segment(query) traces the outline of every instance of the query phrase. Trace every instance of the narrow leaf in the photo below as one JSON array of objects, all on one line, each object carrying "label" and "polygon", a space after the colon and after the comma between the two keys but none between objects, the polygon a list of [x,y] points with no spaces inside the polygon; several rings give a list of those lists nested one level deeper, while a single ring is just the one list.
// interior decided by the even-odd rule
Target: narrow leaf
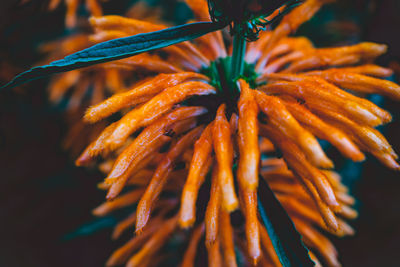
[{"label": "narrow leaf", "polygon": [[64,72],[97,64],[111,61],[129,57],[145,52],[165,47],[196,38],[208,33],[221,29],[226,25],[220,23],[208,22],[197,22],[169,28],[158,31],[148,33],[144,33],[128,37],[120,38],[100,43],[91,47],[67,56],[63,59],[52,62],[48,65],[35,67],[20,74],[2,88],[11,88],[34,79],[60,72]]},{"label": "narrow leaf", "polygon": [[293,223],[288,215],[277,199],[265,180],[261,177],[259,178],[258,207],[260,215],[268,233],[282,266],[286,267],[315,266],[314,262],[309,257],[307,248],[303,244],[301,235],[296,230]]}]

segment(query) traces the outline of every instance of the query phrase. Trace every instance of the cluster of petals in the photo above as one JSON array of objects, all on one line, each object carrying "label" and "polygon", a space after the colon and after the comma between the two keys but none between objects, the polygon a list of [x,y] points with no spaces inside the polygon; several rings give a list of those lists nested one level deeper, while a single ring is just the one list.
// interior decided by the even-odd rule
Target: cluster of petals
[{"label": "cluster of petals", "polygon": [[[79,0],[50,0],[48,5],[48,9],[50,10],[54,10],[55,9],[61,5],[63,2],[66,8],[65,23],[65,24],[67,28],[73,28],[77,26],[79,17],[78,16],[78,10],[81,4],[84,3],[89,13],[94,16],[101,16],[104,14],[103,13],[100,0],[83,0],[85,1]],[[106,0],[102,0],[103,2]]]},{"label": "cluster of petals", "polygon": [[[63,148],[69,151],[73,157],[76,157],[85,147],[89,143],[95,139],[102,130],[106,127],[107,123],[103,121],[93,124],[84,123],[81,118],[88,107],[99,103],[111,95],[128,90],[134,86],[136,82],[141,81],[149,75],[156,73],[174,73],[178,71],[175,67],[160,60],[158,56],[145,54],[136,57],[132,60],[114,62],[97,65],[79,70],[75,70],[55,75],[50,81],[47,89],[49,94],[49,100],[54,104],[62,104],[65,108],[65,118],[69,127],[62,144]],[[96,37],[90,36],[89,25],[75,25],[76,28],[74,32],[62,38],[44,43],[39,48],[39,52],[45,56],[45,60],[38,63],[43,65],[94,45],[96,42]],[[146,4],[139,2],[134,5],[126,12],[126,16],[130,17],[134,16],[147,21],[158,21],[158,17],[159,9],[155,8],[150,9]],[[68,13],[75,14],[74,12],[66,12]]]},{"label": "cluster of petals", "polygon": [[[85,122],[95,123],[108,118],[114,114],[121,114],[120,119],[108,125],[77,159],[77,165],[87,165],[101,158],[100,169],[108,175],[98,187],[107,190],[107,201],[93,211],[95,215],[102,216],[119,209],[130,207],[135,211],[116,226],[113,237],[117,238],[127,229],[135,225],[136,235],[112,255],[107,264],[111,266],[125,263],[129,266],[150,266],[159,264],[154,257],[174,233],[181,232],[187,235],[187,248],[182,260],[182,266],[194,266],[200,240],[204,237],[209,266],[237,266],[236,255],[239,251],[248,263],[261,266],[281,266],[266,229],[260,221],[257,207],[258,179],[265,179],[289,215],[308,248],[319,255],[322,263],[331,266],[340,266],[335,248],[321,231],[340,236],[353,234],[353,229],[343,220],[355,218],[358,214],[350,207],[355,201],[348,194],[337,173],[332,171],[334,164],[321,147],[318,140],[326,140],[344,156],[354,161],[363,161],[366,153],[370,153],[390,169],[400,169],[396,154],[387,141],[375,128],[392,120],[390,114],[365,98],[365,94],[380,94],[393,99],[400,99],[400,86],[383,78],[393,75],[391,70],[373,64],[374,59],[386,52],[385,44],[363,43],[341,47],[317,48],[306,37],[289,37],[300,25],[313,16],[327,0],[308,0],[283,18],[275,29],[261,34],[259,40],[248,45],[245,57],[246,62],[255,66],[258,87],[252,89],[244,79],[237,80],[240,97],[233,107],[223,99],[218,90],[201,71],[217,59],[226,57],[231,49],[226,46],[221,32],[210,33],[191,42],[187,41],[156,51],[109,63],[102,70],[94,69],[104,80],[96,79],[101,87],[108,82],[107,75],[120,75],[125,71],[149,71],[154,74],[125,88],[87,110],[84,117]],[[162,24],[118,16],[99,16],[89,19],[94,32],[85,42],[98,42],[167,28]],[[209,20],[206,0],[186,0],[198,21]],[[54,91],[58,94],[79,80],[80,70],[62,75]],[[231,213],[238,211],[241,215],[244,223],[233,226]],[[207,102],[220,98],[215,108]],[[277,150],[283,156],[279,159],[272,156]],[[201,194],[201,188],[207,188],[207,195]],[[310,252],[310,256],[318,263],[317,258]],[[128,79],[123,75],[117,81]]]}]

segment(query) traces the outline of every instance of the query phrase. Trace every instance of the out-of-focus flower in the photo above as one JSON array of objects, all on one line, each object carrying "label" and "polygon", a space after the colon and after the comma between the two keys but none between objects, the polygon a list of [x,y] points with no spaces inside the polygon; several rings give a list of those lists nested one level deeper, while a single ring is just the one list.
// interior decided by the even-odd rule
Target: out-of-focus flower
[{"label": "out-of-focus flower", "polygon": [[[177,69],[161,60],[155,55],[139,55],[130,59],[129,65],[126,61],[121,61],[93,66],[80,70],[76,70],[56,75],[51,80],[48,87],[49,97],[50,101],[54,104],[58,104],[62,101],[67,101],[66,112],[66,120],[69,126],[69,129],[63,142],[64,149],[69,150],[73,156],[77,156],[87,144],[94,140],[97,135],[105,128],[106,122],[101,122],[91,125],[82,122],[81,118],[84,114],[84,110],[91,105],[97,104],[113,94],[122,92],[128,89],[127,84],[132,85],[150,75],[161,72],[166,73],[179,71]],[[40,52],[46,55],[46,59],[39,64],[46,64],[52,61],[89,47],[96,43],[96,37],[90,38],[88,30],[84,27],[80,27],[78,33],[73,34],[58,40],[48,42],[40,46]],[[153,8],[151,13],[149,7],[143,3],[139,2],[131,7],[127,13],[127,17],[134,17],[148,21],[156,22],[160,17],[153,16],[159,14],[159,9]]]},{"label": "out-of-focus flower", "polygon": [[102,16],[103,14],[102,8],[100,2],[104,2],[105,0],[70,0],[50,0],[49,5],[49,10],[53,10],[58,7],[61,3],[62,2],[65,4],[67,9],[65,19],[65,24],[67,28],[72,28],[76,26],[77,26],[78,17],[77,16],[78,10],[80,5],[83,3],[85,4],[86,8],[92,16]]},{"label": "out-of-focus flower", "polygon": [[[164,73],[175,72],[179,70],[168,64],[155,55],[146,54],[133,57],[128,60],[123,60],[111,63],[98,65],[80,70],[71,71],[67,73],[58,74],[52,79],[48,88],[50,101],[57,103],[64,99],[68,91],[72,91],[67,110],[70,111],[96,104],[103,100],[111,94],[118,93],[126,90],[126,84],[131,84],[141,80],[148,75],[160,72]],[[59,40],[52,41],[41,45],[40,50],[41,54],[46,54],[46,59],[40,64],[45,64],[94,45],[101,37],[94,35],[90,37],[86,29],[80,29],[80,33],[70,35]],[[149,7],[142,3],[137,3],[127,13],[128,17],[134,15],[136,18],[155,22],[156,20],[149,11]],[[158,14],[158,8],[153,8],[154,13]],[[88,101],[84,101],[85,96],[89,97]]]},{"label": "out-of-focus flower", "polygon": [[[325,264],[338,267],[337,253],[331,243],[319,232],[318,227],[339,236],[354,232],[340,217],[353,218],[357,214],[349,207],[353,201],[335,173],[328,170],[334,167],[318,143],[317,138],[327,140],[345,156],[355,161],[364,160],[364,152],[369,152],[390,168],[399,169],[396,154],[383,136],[374,127],[391,121],[390,114],[369,101],[343,90],[365,94],[377,93],[396,99],[400,99],[400,86],[382,78],[391,75],[391,70],[374,65],[372,61],[387,50],[385,45],[367,43],[335,48],[315,48],[306,37],[287,37],[317,11],[326,0],[309,0],[284,17],[273,31],[262,34],[256,42],[250,44],[245,54],[246,64],[244,74],[237,82],[240,93],[225,82],[230,58],[220,32],[215,32],[196,39],[194,43],[188,41],[164,48],[159,51],[117,61],[107,65],[138,70],[149,67],[155,73],[161,73],[136,84],[87,110],[84,120],[94,123],[122,111],[121,119],[111,124],[90,144],[77,161],[77,165],[84,165],[94,161],[100,155],[105,161],[99,166],[108,175],[101,187],[108,190],[107,198],[114,201],[105,203],[93,212],[98,215],[139,202],[135,213],[116,227],[118,232],[135,223],[138,235],[112,256],[109,265],[127,262],[127,266],[143,266],[155,264],[153,256],[179,225],[184,228],[195,226],[188,248],[183,260],[184,266],[192,266],[198,243],[204,231],[210,266],[219,265],[236,266],[235,243],[250,264],[279,265],[265,229],[259,222],[257,207],[257,189],[260,175],[267,181],[288,213],[310,249],[318,252]],[[96,42],[164,29],[163,25],[116,16],[92,17],[90,22],[96,32],[90,38]],[[201,0],[187,0],[198,20],[208,19],[206,2]],[[207,207],[203,210],[196,206],[200,189],[209,179],[211,184]],[[285,163],[275,160],[260,161],[271,147],[279,150]],[[235,227],[239,234],[232,228],[229,213],[240,210],[245,222]],[[163,191],[173,191],[172,199],[164,198]],[[120,196],[123,189],[130,190]]]},{"label": "out-of-focus flower", "polygon": [[[57,104],[63,101],[67,101],[65,116],[69,129],[63,142],[63,147],[71,152],[73,156],[77,156],[87,144],[94,140],[97,135],[105,128],[106,122],[101,122],[91,125],[86,124],[82,122],[81,118],[86,108],[91,105],[97,104],[114,93],[124,91],[125,89],[124,79],[130,71],[120,70],[114,67],[109,67],[105,64],[96,66],[57,75],[52,78],[48,86],[49,98],[53,104]],[[46,63],[58,58],[62,58],[69,54],[88,47],[95,44],[89,40],[88,34],[81,33],[69,36],[60,40],[53,41],[42,45],[40,48],[41,53],[47,54]]]},{"label": "out-of-focus flower", "polygon": [[18,73],[19,69],[8,62],[6,61],[0,63],[0,80],[8,80],[16,75],[16,73]]},{"label": "out-of-focus flower", "polygon": [[394,61],[390,63],[390,68],[393,69],[394,72],[398,75],[400,75],[400,64],[396,61]]}]

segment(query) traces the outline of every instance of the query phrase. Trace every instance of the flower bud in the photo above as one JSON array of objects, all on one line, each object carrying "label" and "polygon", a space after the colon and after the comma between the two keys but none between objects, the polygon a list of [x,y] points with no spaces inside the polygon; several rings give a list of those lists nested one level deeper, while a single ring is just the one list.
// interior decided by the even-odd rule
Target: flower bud
[{"label": "flower bud", "polygon": [[[215,22],[222,22],[227,25],[229,24],[231,28],[231,34],[240,34],[247,38],[249,42],[258,39],[258,34],[261,30],[265,30],[265,26],[273,22],[283,14],[285,13],[295,6],[303,2],[303,0],[292,0],[288,1],[282,0],[208,0],[209,11],[211,19]],[[264,19],[271,14],[281,6],[282,8],[272,20]]]}]

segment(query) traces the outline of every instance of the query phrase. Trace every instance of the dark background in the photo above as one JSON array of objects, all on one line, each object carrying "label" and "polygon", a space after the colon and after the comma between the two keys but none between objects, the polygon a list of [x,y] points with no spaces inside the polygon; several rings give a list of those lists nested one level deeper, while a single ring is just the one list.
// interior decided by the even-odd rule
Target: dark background
[{"label": "dark background", "polygon": [[[67,128],[62,115],[62,108],[50,105],[47,100],[46,87],[47,80],[43,78],[15,90],[0,93],[0,266],[103,266],[106,259],[120,243],[110,241],[111,226],[115,223],[115,218],[95,219],[90,213],[93,208],[104,200],[104,194],[94,186],[104,177],[95,171],[74,167],[72,158],[59,147]],[[357,200],[357,207],[360,214],[359,218],[350,224],[358,230],[355,236],[342,239],[333,238],[344,266],[399,266],[398,260],[400,233],[400,195],[398,191],[400,184],[399,173],[388,170],[370,156],[365,163],[358,165],[342,161],[332,152],[338,167]],[[386,66],[391,62],[400,59],[400,0],[355,1],[342,1],[325,8],[312,20],[301,28],[299,32],[312,38],[317,45],[338,44],[362,40],[386,43],[390,48],[388,54],[379,59],[379,63]],[[63,23],[65,9],[62,5],[52,13],[45,11],[46,1],[33,1],[19,6],[15,0],[0,0],[0,79],[1,85],[18,72],[27,68],[41,57],[35,51],[39,43],[66,34]],[[381,129],[397,152],[400,152],[400,106],[398,102],[374,98],[382,106],[391,111],[395,121]],[[191,14],[184,4],[173,0],[161,1],[165,12],[165,19],[181,23]],[[112,0],[105,4],[107,14],[122,12],[129,1]]]}]

